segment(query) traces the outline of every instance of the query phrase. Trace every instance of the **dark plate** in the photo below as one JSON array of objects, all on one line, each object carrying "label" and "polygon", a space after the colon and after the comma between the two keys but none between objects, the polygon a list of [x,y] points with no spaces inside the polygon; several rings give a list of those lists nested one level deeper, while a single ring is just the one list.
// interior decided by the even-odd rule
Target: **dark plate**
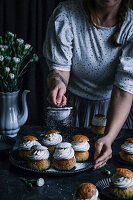
[{"label": "dark plate", "polygon": [[[114,200],[125,200],[123,198],[119,198],[112,195],[110,191],[109,187],[111,180],[111,178],[107,178],[103,179],[99,181],[96,183],[96,187],[98,188],[100,193],[106,197],[107,199]],[[128,198],[131,199],[133,198]]]},{"label": "dark plate", "polygon": [[78,173],[91,169],[93,166],[94,165],[90,162],[88,162],[76,163],[76,166],[72,169],[67,171],[63,170],[57,170],[52,167],[46,170],[35,170],[28,167],[27,162],[20,159],[18,154],[18,150],[13,151],[10,155],[9,158],[9,159],[12,165],[13,165],[24,170],[26,170],[32,172],[43,174],[52,175],[67,175],[71,174],[70,175]]},{"label": "dark plate", "polygon": [[125,164],[129,166],[129,165],[133,167],[133,163],[126,161],[122,160],[120,156],[119,158],[119,162],[123,164]]}]

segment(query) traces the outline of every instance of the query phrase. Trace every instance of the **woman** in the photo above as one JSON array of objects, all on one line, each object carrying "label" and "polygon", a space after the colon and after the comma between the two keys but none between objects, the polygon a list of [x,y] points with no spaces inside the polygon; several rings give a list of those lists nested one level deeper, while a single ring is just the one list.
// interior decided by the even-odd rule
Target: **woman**
[{"label": "woman", "polygon": [[[107,114],[107,120],[106,135],[97,141],[95,145],[95,150],[94,161],[95,159],[94,170],[102,167],[106,164],[107,160],[111,158],[112,154],[111,146],[126,120],[125,126],[132,129],[133,118],[126,121],[132,106],[133,95],[133,11],[129,7],[130,0],[70,0],[62,3],[55,9],[49,21],[44,48],[44,52],[50,71],[48,78],[48,83],[50,90],[48,100],[51,104],[51,105],[61,107],[71,103],[76,113],[75,114],[76,126],[88,126],[92,118],[95,113]],[[66,86],[68,93],[66,99]]]}]

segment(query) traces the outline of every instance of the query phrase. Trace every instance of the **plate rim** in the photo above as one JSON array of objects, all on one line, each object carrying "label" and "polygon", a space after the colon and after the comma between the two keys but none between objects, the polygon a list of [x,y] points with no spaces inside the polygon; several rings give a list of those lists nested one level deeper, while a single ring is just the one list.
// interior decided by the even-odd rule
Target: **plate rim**
[{"label": "plate rim", "polygon": [[[108,183],[111,182],[111,177],[106,177],[108,178],[104,178],[100,180],[96,183],[96,187],[99,189],[100,193],[106,197],[106,198],[110,198],[112,200],[126,200],[124,198],[120,198],[116,196],[113,196],[113,193],[112,195],[110,191],[109,195],[105,194],[107,193],[103,191],[107,188],[109,188],[109,184],[107,185],[105,186],[107,187],[101,188],[99,187],[98,184],[103,181],[106,180],[108,180]],[[127,200],[132,200],[132,198],[128,198]],[[110,197],[110,195],[111,195],[111,196]]]},{"label": "plate rim", "polygon": [[48,107],[45,109],[50,110],[55,110],[55,111],[59,110],[57,111],[62,110],[70,110],[74,108],[72,107],[57,107],[59,108],[53,107]]},{"label": "plate rim", "polygon": [[[41,174],[50,175],[70,175],[68,174],[72,175],[82,172],[86,171],[92,168],[93,165],[92,162],[88,162],[88,166],[87,167],[76,170],[72,169],[74,171],[68,170],[56,170],[56,169],[53,171],[47,171],[50,169],[46,170],[40,170],[32,169],[28,167],[26,167],[19,163],[17,163],[18,161],[14,159],[14,154],[17,153],[18,149],[17,149],[13,151],[12,151],[9,157],[9,162],[10,160],[11,164],[21,169],[28,171],[37,173]],[[21,161],[25,164],[26,164],[26,161]]]}]

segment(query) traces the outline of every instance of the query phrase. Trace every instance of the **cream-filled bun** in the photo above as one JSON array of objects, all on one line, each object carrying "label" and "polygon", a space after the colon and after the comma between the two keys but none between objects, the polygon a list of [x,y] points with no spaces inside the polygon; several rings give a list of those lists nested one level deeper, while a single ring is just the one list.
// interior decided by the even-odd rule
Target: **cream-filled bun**
[{"label": "cream-filled bun", "polygon": [[116,174],[113,175],[111,179],[110,188],[111,193],[116,196],[120,198],[128,199],[129,198],[133,197],[133,172],[131,170],[124,168],[117,168],[116,170]]},{"label": "cream-filled bun", "polygon": [[47,135],[51,134],[56,133],[60,134],[60,131],[55,129],[52,129],[48,131],[44,134]]},{"label": "cream-filled bun", "polygon": [[57,145],[56,144],[56,148],[55,151],[53,155],[54,159],[53,161],[54,165],[55,168],[61,170],[68,170],[72,169],[75,165],[76,164],[76,160],[74,155],[74,151],[73,148],[72,148],[70,143],[66,142],[63,142],[61,143]]},{"label": "cream-filled bun", "polygon": [[125,142],[125,143],[121,145],[121,149],[120,156],[122,159],[131,163],[133,163],[133,138],[128,138]]},{"label": "cream-filled bun", "polygon": [[78,186],[80,187],[78,187],[73,199],[74,200],[100,200],[98,196],[99,193],[95,185],[91,183],[83,183]]},{"label": "cream-filled bun", "polygon": [[45,170],[49,168],[50,166],[49,156],[50,154],[47,147],[39,145],[36,145],[32,147],[32,151],[30,155],[29,154],[28,166],[33,169],[41,170]]},{"label": "cream-filled bun", "polygon": [[92,132],[96,133],[97,134],[104,134],[107,120],[105,116],[106,115],[101,114],[98,114],[94,115],[94,116],[91,123],[91,128]]},{"label": "cream-filled bun", "polygon": [[27,160],[29,155],[31,152],[31,148],[35,145],[42,145],[37,141],[38,139],[36,137],[32,136],[24,136],[22,139],[22,141],[19,146],[19,156],[23,159]]},{"label": "cream-filled bun", "polygon": [[75,157],[77,162],[81,162],[86,161],[89,157],[89,151],[88,151],[90,148],[90,144],[88,143],[89,139],[87,136],[81,135],[74,135],[73,137],[72,146],[73,150],[74,148],[75,153]]},{"label": "cream-filled bun", "polygon": [[49,152],[52,154],[54,153],[57,143],[58,144],[62,142],[62,136],[58,133],[61,133],[57,130],[51,130],[47,132],[46,132],[44,137],[42,141],[42,144],[47,147],[48,147]]}]

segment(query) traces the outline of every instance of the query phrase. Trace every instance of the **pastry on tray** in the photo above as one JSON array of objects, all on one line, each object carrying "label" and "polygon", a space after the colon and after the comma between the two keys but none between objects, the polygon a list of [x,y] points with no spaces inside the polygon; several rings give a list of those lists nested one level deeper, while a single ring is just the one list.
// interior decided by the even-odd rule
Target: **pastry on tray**
[{"label": "pastry on tray", "polygon": [[50,163],[49,156],[50,154],[47,147],[39,145],[36,145],[32,147],[32,151],[30,155],[29,156],[28,162],[28,166],[33,169],[40,170],[45,170],[49,168],[50,167]]},{"label": "pastry on tray", "polygon": [[116,174],[113,175],[111,179],[110,187],[109,187],[112,194],[117,197],[119,198],[128,199],[132,197],[133,197],[133,172],[131,170],[124,168],[117,168],[116,170]]},{"label": "pastry on tray", "polygon": [[22,159],[27,160],[29,155],[31,152],[31,147],[35,145],[42,145],[37,141],[38,139],[36,137],[32,136],[25,136],[22,138],[22,142],[20,144],[18,150],[19,148],[19,155]]},{"label": "pastry on tray", "polygon": [[101,114],[98,114],[94,115],[94,116],[91,123],[91,130],[93,133],[100,134],[104,134],[106,125],[106,120],[107,122],[105,115]]},{"label": "pastry on tray", "polygon": [[74,149],[76,161],[78,162],[82,162],[86,161],[89,157],[89,151],[88,151],[90,147],[90,144],[88,143],[89,139],[87,136],[81,135],[74,135],[73,138],[72,144],[72,148]]},{"label": "pastry on tray", "polygon": [[50,153],[53,154],[55,150],[57,144],[61,143],[62,141],[62,136],[61,136],[59,131],[57,130],[51,130],[47,132],[46,132],[44,137],[42,141],[42,144],[47,147]]},{"label": "pastry on tray", "polygon": [[120,156],[122,160],[127,161],[131,163],[133,163],[133,138],[128,138],[125,142],[125,143],[121,145],[121,149]]},{"label": "pastry on tray", "polygon": [[76,162],[75,155],[74,157],[74,152],[73,148],[72,148],[70,143],[66,142],[63,142],[57,145],[56,146],[55,153],[54,151],[53,158],[53,163],[55,168],[59,170],[70,170],[75,166]]},{"label": "pastry on tray", "polygon": [[95,185],[91,183],[87,182],[89,183],[83,183],[78,186],[80,187],[78,187],[73,199],[74,200],[100,200],[100,198],[98,196],[99,193]]}]

